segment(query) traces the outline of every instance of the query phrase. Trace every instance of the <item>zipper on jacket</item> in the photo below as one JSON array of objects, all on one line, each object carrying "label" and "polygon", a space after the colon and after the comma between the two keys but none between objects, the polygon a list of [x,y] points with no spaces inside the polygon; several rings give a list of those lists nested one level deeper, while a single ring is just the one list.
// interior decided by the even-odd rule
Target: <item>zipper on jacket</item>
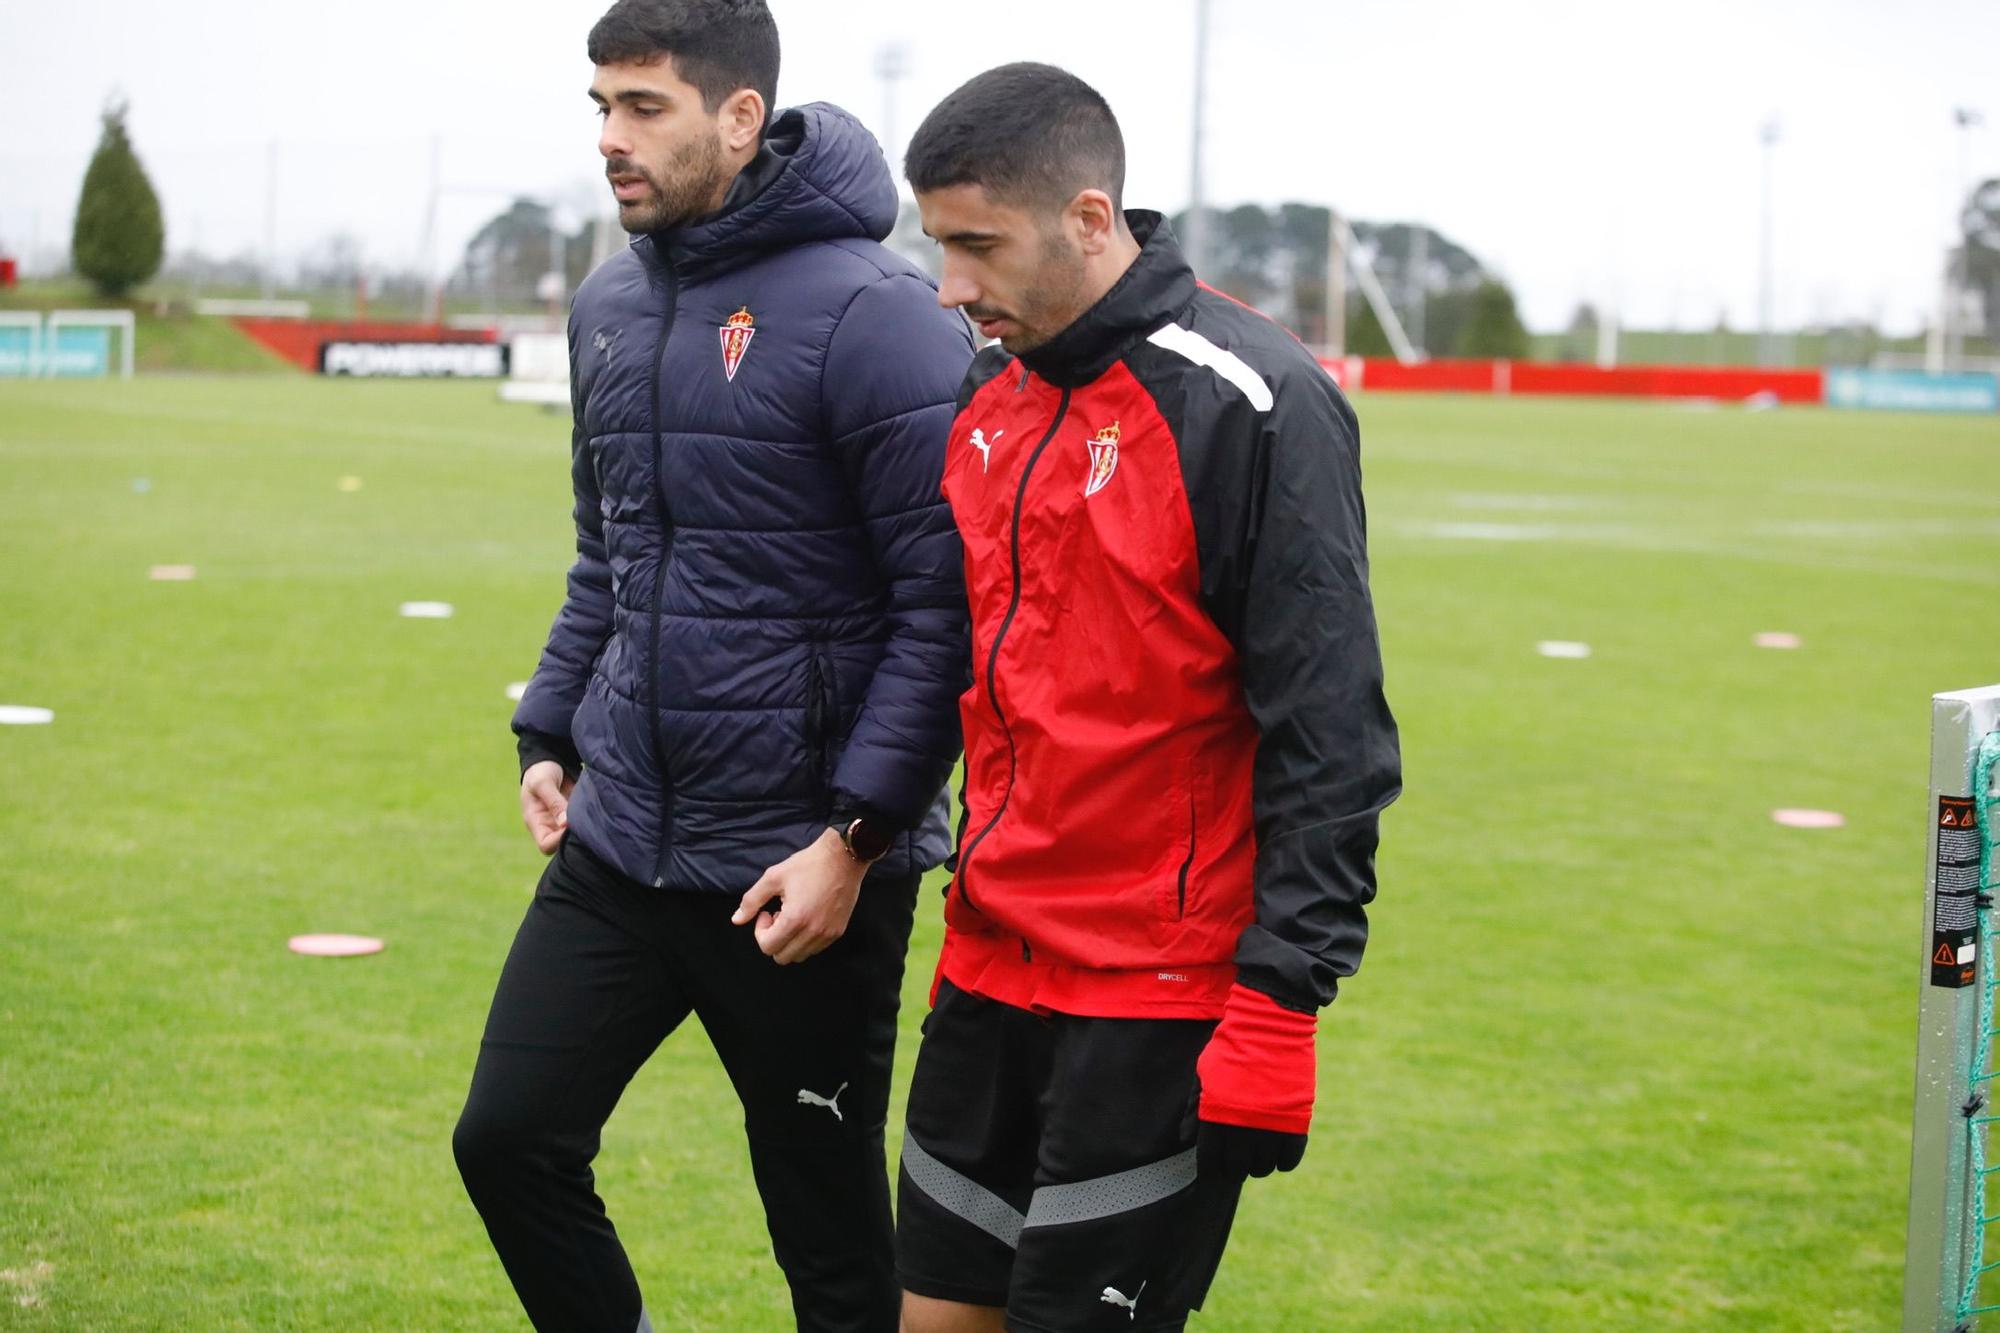
[{"label": "zipper on jacket", "polygon": [[833,767],[832,749],[840,724],[840,708],[837,675],[829,645],[816,641],[811,646],[809,661],[809,687],[805,723],[805,739],[816,787],[826,803],[826,813],[831,814],[833,797],[831,787]]},{"label": "zipper on jacket", "polygon": [[1012,585],[1010,604],[993,641],[987,665],[986,683],[989,702],[1007,740],[1010,760],[1008,787],[993,815],[971,841],[963,846],[953,883],[969,908],[975,905],[966,885],[971,854],[992,830],[1006,810],[1018,765],[1018,754],[997,694],[997,663],[1002,644],[1019,609],[1022,598],[1022,580],[1020,546],[1021,514],[1027,488],[1036,464],[1064,421],[1071,398],[1071,390],[1064,388],[1054,419],[1024,465],[1012,516],[1010,544]]},{"label": "zipper on jacket", "polygon": [[659,684],[661,652],[660,635],[665,582],[674,543],[673,525],[670,520],[665,482],[661,402],[661,367],[667,342],[677,317],[678,278],[670,260],[663,252],[659,259],[667,277],[664,311],[650,366],[650,401],[652,416],[652,459],[655,492],[659,507],[662,543],[654,580],[650,622],[648,662],[648,702],[649,724],[659,777],[661,807],[654,886],[664,887],[674,800],[667,767],[666,746],[660,731]]},{"label": "zipper on jacket", "polygon": [[1187,882],[1195,853],[1198,828],[1195,806],[1194,780],[1191,775],[1189,793],[1189,829],[1187,853],[1178,873],[1176,920],[1185,919]]}]

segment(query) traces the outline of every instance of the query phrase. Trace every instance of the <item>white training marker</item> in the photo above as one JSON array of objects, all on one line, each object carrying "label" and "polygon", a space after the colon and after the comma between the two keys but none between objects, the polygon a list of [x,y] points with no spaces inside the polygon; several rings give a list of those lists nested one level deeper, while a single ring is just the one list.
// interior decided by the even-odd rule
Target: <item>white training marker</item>
[{"label": "white training marker", "polygon": [[32,706],[10,705],[0,705],[0,725],[45,725],[53,722],[54,714],[50,709]]},{"label": "white training marker", "polygon": [[341,477],[337,483],[337,489],[344,493],[358,492],[363,486],[363,481],[359,476],[349,476]]},{"label": "white training marker", "polygon": [[509,700],[518,701],[522,700],[528,688],[528,682],[513,682],[506,686],[506,696]]},{"label": "white training marker", "polygon": [[385,943],[378,938],[345,934],[306,934],[290,937],[287,946],[291,951],[302,955],[318,957],[350,957],[363,956],[381,952]]},{"label": "white training marker", "polygon": [[131,491],[136,494],[144,494],[149,492],[151,488],[150,478],[135,478],[131,484]]},{"label": "white training marker", "polygon": [[1777,650],[1794,650],[1802,647],[1802,639],[1798,634],[1787,632],[1761,632],[1756,634],[1753,641],[1756,647]]},{"label": "white training marker", "polygon": [[1774,822],[1787,827],[1807,829],[1824,829],[1845,827],[1846,821],[1844,816],[1838,812],[1806,809],[1778,809],[1773,811],[1771,816]]},{"label": "white training marker", "polygon": [[447,619],[453,617],[454,609],[451,603],[436,601],[413,601],[402,603],[399,608],[399,614],[405,618],[428,619]]},{"label": "white training marker", "polygon": [[196,568],[191,565],[154,565],[149,572],[149,578],[154,581],[178,582],[193,581],[196,577]]},{"label": "white training marker", "polygon": [[1418,524],[1412,529],[1416,534],[1436,539],[1451,540],[1513,542],[1546,542],[1559,536],[1559,530],[1551,526],[1492,522],[1462,522],[1449,521]]},{"label": "white training marker", "polygon": [[1540,641],[1537,645],[1537,652],[1544,657],[1563,659],[1584,659],[1590,657],[1592,651],[1589,644],[1575,641]]}]

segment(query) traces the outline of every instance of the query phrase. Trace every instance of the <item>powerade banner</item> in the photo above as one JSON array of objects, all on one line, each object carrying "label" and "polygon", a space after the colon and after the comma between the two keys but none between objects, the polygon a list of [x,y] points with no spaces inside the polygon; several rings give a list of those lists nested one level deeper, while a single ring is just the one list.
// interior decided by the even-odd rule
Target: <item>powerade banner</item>
[{"label": "powerade banner", "polygon": [[464,342],[335,342],[321,344],[319,366],[322,374],[332,376],[416,378],[503,378],[508,372],[508,349],[504,344]]},{"label": "powerade banner", "polygon": [[1992,374],[1979,372],[1936,374],[1917,371],[1882,371],[1851,369],[1830,369],[1825,372],[1825,404],[1832,408],[1915,412],[1990,413],[2000,411],[2000,382]]}]

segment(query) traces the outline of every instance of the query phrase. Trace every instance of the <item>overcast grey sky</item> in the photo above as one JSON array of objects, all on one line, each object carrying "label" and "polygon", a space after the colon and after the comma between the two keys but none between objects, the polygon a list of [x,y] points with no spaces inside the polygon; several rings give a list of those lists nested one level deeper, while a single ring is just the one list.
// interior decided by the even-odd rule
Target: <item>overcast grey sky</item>
[{"label": "overcast grey sky", "polygon": [[[1756,322],[1760,125],[1776,114],[1777,293],[1781,323],[1859,316],[1910,331],[1933,309],[1963,148],[1970,176],[2000,175],[2000,129],[1955,130],[1952,108],[1971,106],[2000,121],[2000,0],[1213,0],[1208,193],[1211,203],[1330,201],[1357,218],[1428,221],[1496,267],[1517,287],[1531,325],[1560,326],[1580,300],[1617,304],[1629,324],[1704,327],[1723,309],[1737,328]],[[372,261],[409,264],[422,234],[433,134],[443,143],[440,258],[454,261],[465,237],[515,191],[603,205],[583,37],[606,0],[353,0],[320,6],[246,0],[0,0],[0,248],[63,247],[100,107],[114,87],[131,98],[133,137],[165,201],[170,246],[230,255],[262,246],[269,145],[277,143],[278,245],[289,255],[339,230],[358,235]],[[1177,210],[1188,197],[1193,0],[1013,0],[987,5],[773,0],[786,51],[779,101],[834,100],[888,130],[874,54],[892,40],[910,51],[893,133],[896,151],[927,108],[966,78],[990,65],[1027,57],[1066,65],[1096,85],[1119,113],[1129,144],[1128,203]]]}]

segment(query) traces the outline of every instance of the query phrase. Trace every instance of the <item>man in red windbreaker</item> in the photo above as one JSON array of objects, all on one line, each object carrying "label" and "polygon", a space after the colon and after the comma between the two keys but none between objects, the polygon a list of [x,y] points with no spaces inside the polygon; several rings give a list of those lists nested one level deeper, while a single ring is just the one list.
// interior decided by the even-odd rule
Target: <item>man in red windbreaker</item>
[{"label": "man in red windbreaker", "polygon": [[1400,769],[1369,592],[1355,416],[1329,376],[1284,329],[1197,282],[1159,214],[1122,211],[1123,141],[1109,106],[1080,79],[1047,65],[1017,64],[982,73],[937,106],[913,138],[905,162],[928,232],[943,248],[942,302],[963,309],[989,339],[960,392],[943,481],[965,549],[976,677],[961,703],[966,745],[965,807],[938,975],[911,1091],[901,1175],[898,1251],[906,1331],[1179,1329],[1213,1278],[1245,1176],[1291,1169],[1302,1156],[1314,1101],[1316,1017],[1363,952],[1380,813],[1399,793]]}]

